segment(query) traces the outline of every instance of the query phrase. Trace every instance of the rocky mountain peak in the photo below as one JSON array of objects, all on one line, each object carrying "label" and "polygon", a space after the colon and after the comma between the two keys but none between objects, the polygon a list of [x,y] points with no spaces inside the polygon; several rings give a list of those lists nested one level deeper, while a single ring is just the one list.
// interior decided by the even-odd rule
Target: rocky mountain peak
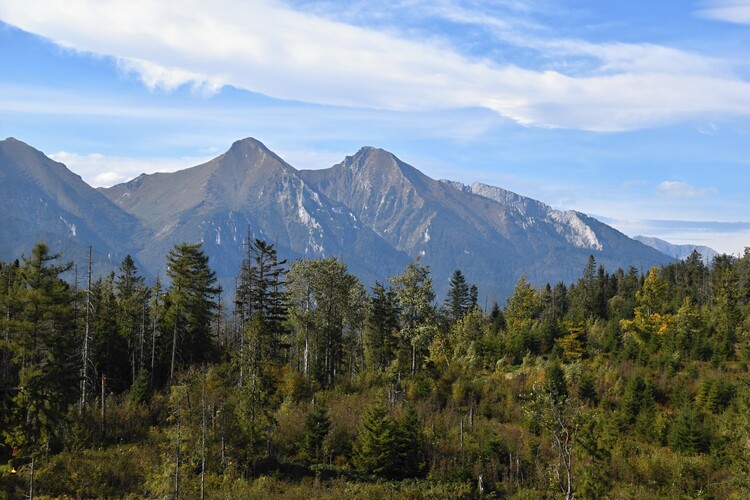
[{"label": "rocky mountain peak", "polygon": [[294,170],[291,166],[265,146],[263,143],[251,137],[248,137],[234,142],[226,152],[215,160],[218,166],[223,168],[234,167],[238,167],[242,169],[257,167],[261,168],[265,167],[281,165],[286,168]]}]

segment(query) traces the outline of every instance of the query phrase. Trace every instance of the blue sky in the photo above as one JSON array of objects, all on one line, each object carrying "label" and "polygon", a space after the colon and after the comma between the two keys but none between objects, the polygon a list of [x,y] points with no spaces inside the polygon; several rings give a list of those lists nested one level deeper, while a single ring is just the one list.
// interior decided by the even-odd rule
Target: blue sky
[{"label": "blue sky", "polygon": [[643,234],[678,243],[707,244],[720,251],[737,254],[750,244],[750,9],[750,0],[678,0],[611,2],[573,0],[406,0],[390,2],[347,0],[149,2],[145,0],[85,0],[24,2],[0,0],[0,137],[15,136],[63,162],[94,186],[111,185],[145,172],[171,171],[200,163],[225,151],[234,140],[252,135],[299,169],[328,167],[365,145],[383,147],[433,177],[498,185],[560,208],[586,211],[630,235]]}]

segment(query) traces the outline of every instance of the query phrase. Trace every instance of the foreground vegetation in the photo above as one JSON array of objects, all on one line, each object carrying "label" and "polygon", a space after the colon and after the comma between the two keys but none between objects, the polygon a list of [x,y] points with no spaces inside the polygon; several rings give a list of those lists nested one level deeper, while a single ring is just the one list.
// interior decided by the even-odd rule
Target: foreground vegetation
[{"label": "foreground vegetation", "polygon": [[41,242],[24,261],[0,264],[1,391],[0,496],[98,497],[367,498],[400,497],[630,498],[669,497],[746,498],[750,492],[750,249],[740,258],[722,256],[705,266],[699,255],[643,274],[635,269],[606,272],[591,257],[578,282],[537,288],[520,279],[506,305],[483,312],[477,305],[478,291],[456,270],[448,296],[437,307],[428,269],[416,261],[397,276],[368,290],[336,259],[279,262],[273,246],[257,240],[251,243],[228,308],[200,245],[178,245],[168,254],[168,284],[147,285],[128,256],[118,272],[80,287],[65,281],[71,271]]}]

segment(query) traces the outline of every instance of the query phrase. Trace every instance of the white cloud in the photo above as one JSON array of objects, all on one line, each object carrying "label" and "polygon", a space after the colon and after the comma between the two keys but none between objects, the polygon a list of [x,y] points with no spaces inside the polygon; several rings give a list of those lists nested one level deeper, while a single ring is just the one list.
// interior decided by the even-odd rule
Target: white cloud
[{"label": "white cloud", "polygon": [[82,155],[71,152],[62,151],[48,155],[53,159],[64,164],[71,170],[81,176],[86,182],[94,187],[107,187],[133,179],[142,173],[171,172],[191,167],[206,162],[211,158],[188,157],[174,158],[157,157],[147,158],[139,158],[116,156],[108,156],[97,153]]},{"label": "white cloud", "polygon": [[463,56],[444,41],[414,39],[371,28],[359,27],[295,10],[279,2],[263,0],[252,2],[217,1],[153,2],[142,0],[72,0],[64,3],[48,0],[31,3],[0,0],[0,19],[74,49],[114,57],[125,72],[135,72],[147,87],[171,89],[187,84],[207,94],[227,84],[277,98],[332,105],[399,110],[424,110],[469,107],[489,108],[524,125],[614,131],[653,126],[705,114],[750,114],[750,86],[714,61],[675,49],[645,44],[595,44],[573,40],[516,40],[553,56],[568,53],[595,59],[584,74],[566,74],[559,70],[537,70]]},{"label": "white cloud", "polygon": [[698,15],[711,19],[733,23],[742,24],[750,24],[750,0],[710,0],[706,3],[706,7],[697,11]]},{"label": "white cloud", "polygon": [[145,60],[127,59],[120,59],[117,64],[121,70],[127,73],[135,73],[146,87],[152,90],[159,88],[169,91],[175,90],[186,83],[191,83],[194,91],[208,95],[216,93],[225,83],[220,76],[205,76],[178,68],[161,66]]},{"label": "white cloud", "polygon": [[668,198],[674,199],[695,198],[699,198],[718,194],[717,188],[699,188],[684,182],[674,181],[664,181],[657,186],[657,189],[660,194]]}]

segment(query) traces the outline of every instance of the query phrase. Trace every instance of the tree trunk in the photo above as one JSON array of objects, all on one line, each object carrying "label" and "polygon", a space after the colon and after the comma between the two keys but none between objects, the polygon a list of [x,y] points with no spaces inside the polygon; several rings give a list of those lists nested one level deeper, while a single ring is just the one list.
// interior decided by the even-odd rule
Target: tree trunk
[{"label": "tree trunk", "polygon": [[170,379],[174,378],[175,363],[177,342],[178,328],[179,311],[177,308],[175,315],[173,333],[173,337],[171,358]]},{"label": "tree trunk", "polygon": [[85,331],[84,336],[82,368],[81,404],[80,411],[81,415],[83,415],[87,402],[88,371],[89,359],[89,345],[90,329],[91,297],[92,263],[92,247],[89,246],[88,265],[87,292],[85,322]]},{"label": "tree trunk", "polygon": [[35,463],[35,459],[33,455],[32,454],[31,461],[30,477],[29,494],[29,500],[33,500],[34,496],[34,485]]},{"label": "tree trunk", "polygon": [[202,418],[201,441],[201,500],[205,500],[205,479],[206,457],[206,410],[205,412],[206,404],[206,380],[205,365],[203,369],[202,392]]}]

